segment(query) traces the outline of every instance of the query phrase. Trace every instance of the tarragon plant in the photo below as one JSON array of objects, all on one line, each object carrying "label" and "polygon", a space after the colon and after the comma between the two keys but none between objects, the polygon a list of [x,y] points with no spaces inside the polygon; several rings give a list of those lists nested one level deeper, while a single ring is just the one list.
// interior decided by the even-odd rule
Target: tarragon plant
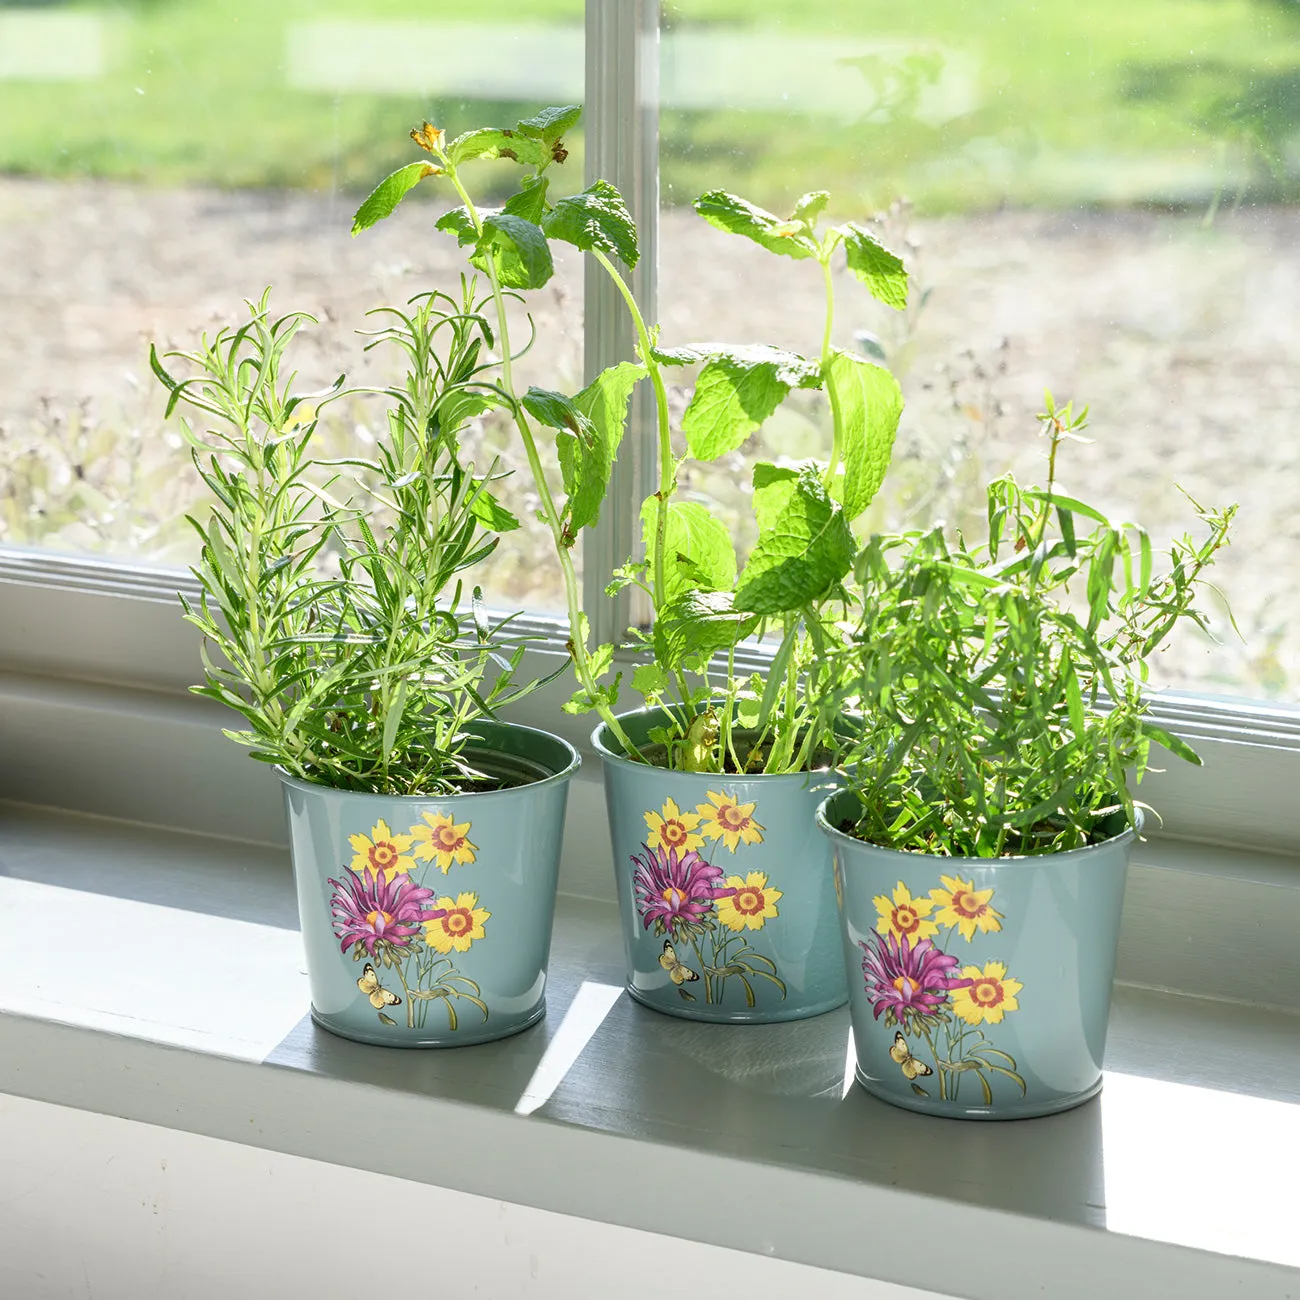
[{"label": "tarragon plant", "polygon": [[459,301],[439,293],[422,294],[403,310],[391,308],[370,343],[400,346],[408,363],[404,383],[376,393],[388,400],[387,433],[378,438],[373,458],[317,458],[313,441],[322,409],[346,394],[343,377],[323,395],[294,396],[285,360],[295,333],[312,318],[297,313],[272,319],[267,291],[239,329],[224,328],[194,351],[166,353],[177,375],[151,350],[152,369],[169,392],[168,415],[179,405],[202,421],[198,430],[182,419],[197,470],[214,498],[206,517],[189,519],[201,537],[198,605],[185,602],[186,618],[203,632],[205,683],[194,690],[242,713],[249,729],[225,734],[292,775],[337,788],[398,795],[453,793],[482,778],[466,755],[467,725],[540,684],[511,684],[524,646],[510,643],[509,628],[484,616],[477,587],[466,601],[462,576],[492,553],[496,533],[518,525],[491,494],[492,469],[480,476],[458,460],[457,430],[489,402],[485,347],[493,338],[469,283]]},{"label": "tarragon plant", "polygon": [[1008,475],[988,485],[987,538],[975,545],[940,528],[873,537],[857,558],[855,628],[841,652],[840,705],[857,710],[863,726],[843,765],[862,812],[851,833],[882,846],[945,856],[993,857],[1070,850],[1104,838],[1121,820],[1132,824],[1135,802],[1128,780],[1141,781],[1154,742],[1194,764],[1200,760],[1187,744],[1155,724],[1148,714],[1148,662],[1181,622],[1207,626],[1196,600],[1205,570],[1225,543],[1236,507],[1214,511],[1192,503],[1207,532],[1199,541],[1185,536],[1170,547],[1168,568],[1157,575],[1149,536],[1137,525],[1112,523],[1098,510],[1064,492],[1056,483],[1057,455],[1063,440],[1078,437],[1088,414],[1056,407],[1049,393],[1041,421],[1050,443],[1046,489],[1021,487]]}]

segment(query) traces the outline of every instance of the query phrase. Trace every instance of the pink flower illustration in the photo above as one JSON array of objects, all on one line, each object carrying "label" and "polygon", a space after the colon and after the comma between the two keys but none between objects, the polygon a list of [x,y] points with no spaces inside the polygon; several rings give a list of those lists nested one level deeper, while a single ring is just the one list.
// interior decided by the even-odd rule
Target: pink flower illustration
[{"label": "pink flower illustration", "polygon": [[433,891],[416,886],[407,874],[399,874],[386,881],[383,871],[375,872],[367,868],[359,876],[350,875],[342,881],[331,879],[327,882],[335,888],[331,903],[333,927],[341,942],[341,951],[346,952],[355,944],[363,946],[368,955],[373,956],[377,945],[383,944],[404,948],[422,924],[446,914],[428,906],[426,900],[433,898]]},{"label": "pink flower illustration", "polygon": [[699,925],[712,909],[714,900],[724,892],[715,887],[723,878],[723,870],[708,863],[694,850],[660,849],[643,845],[645,855],[632,855],[637,907],[646,930],[654,926],[656,934],[668,933],[674,936],[683,925]]},{"label": "pink flower illustration", "polygon": [[872,1004],[874,1018],[878,1020],[885,1012],[892,1012],[895,1021],[901,1023],[906,1015],[934,1016],[947,1001],[949,990],[967,987],[972,981],[953,975],[959,964],[958,959],[941,951],[928,939],[919,939],[913,942],[892,932],[884,935],[872,933],[869,943],[859,943],[865,954],[862,963],[866,992]]}]

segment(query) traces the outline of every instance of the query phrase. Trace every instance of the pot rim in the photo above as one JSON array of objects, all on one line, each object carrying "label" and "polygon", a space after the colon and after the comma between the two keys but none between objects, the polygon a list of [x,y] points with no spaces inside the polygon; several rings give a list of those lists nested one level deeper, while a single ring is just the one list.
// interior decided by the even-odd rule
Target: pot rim
[{"label": "pot rim", "polygon": [[954,870],[966,871],[996,869],[1019,870],[1035,870],[1046,864],[1059,862],[1113,847],[1129,848],[1139,835],[1145,820],[1141,808],[1135,808],[1136,821],[1119,833],[1103,841],[1073,849],[1036,855],[1020,854],[989,858],[924,854],[911,850],[895,849],[861,840],[846,834],[830,824],[826,816],[826,808],[833,799],[850,791],[840,790],[827,796],[814,810],[814,821],[820,831],[835,845],[853,846],[861,850],[888,855],[911,862],[930,860]]},{"label": "pot rim", "polygon": [[523,785],[501,790],[432,794],[392,795],[369,791],[345,790],[322,783],[307,781],[289,774],[278,763],[273,768],[282,783],[304,791],[376,799],[401,803],[422,804],[437,801],[465,801],[507,797],[538,790],[549,785],[570,779],[581,765],[581,756],[574,746],[562,737],[536,727],[495,719],[483,718],[467,725],[471,728],[481,723],[544,738],[562,747],[569,759],[563,768],[535,781]]},{"label": "pot rim", "polygon": [[[697,778],[703,781],[751,782],[808,781],[813,778],[823,777],[828,779],[836,775],[836,768],[819,768],[786,773],[761,773],[745,774],[694,772],[684,772],[654,764],[640,763],[610,748],[601,736],[607,729],[607,723],[601,720],[591,732],[590,743],[604,762],[640,772],[667,773],[676,776]],[[618,721],[666,710],[666,706],[645,706],[614,715]]]}]

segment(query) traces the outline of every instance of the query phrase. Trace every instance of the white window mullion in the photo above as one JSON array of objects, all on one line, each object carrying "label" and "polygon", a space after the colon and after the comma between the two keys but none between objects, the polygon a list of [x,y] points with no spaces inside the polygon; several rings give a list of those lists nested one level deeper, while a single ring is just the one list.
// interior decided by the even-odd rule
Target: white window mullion
[{"label": "white window mullion", "polygon": [[[606,179],[622,192],[638,230],[641,256],[629,282],[647,322],[656,318],[659,180],[658,175],[658,78],[659,0],[586,0],[586,180]],[[648,611],[631,602],[627,590],[612,600],[604,594],[611,570],[629,557],[639,536],[639,505],[654,488],[654,408],[649,385],[642,383],[634,395],[629,424],[598,523],[586,531],[583,541],[584,604],[596,643],[618,640],[629,623],[648,623]],[[634,329],[618,290],[589,256],[584,277],[584,322],[585,373],[588,381],[607,366],[632,357],[635,343]]]}]

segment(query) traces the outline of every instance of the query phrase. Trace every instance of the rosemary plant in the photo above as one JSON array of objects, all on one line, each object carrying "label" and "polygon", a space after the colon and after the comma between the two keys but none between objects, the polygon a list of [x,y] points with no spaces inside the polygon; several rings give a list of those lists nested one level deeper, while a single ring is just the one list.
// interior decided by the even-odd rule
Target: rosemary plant
[{"label": "rosemary plant", "polygon": [[203,633],[204,684],[193,689],[242,713],[249,728],[225,734],[293,776],[337,788],[398,795],[452,793],[484,778],[467,758],[468,724],[541,684],[512,682],[525,646],[511,639],[507,620],[491,624],[482,611],[478,588],[466,599],[463,575],[488,556],[496,544],[495,533],[518,525],[490,493],[493,470],[482,476],[458,460],[457,429],[494,399],[483,349],[493,341],[472,282],[464,281],[460,301],[439,293],[422,294],[403,310],[388,308],[369,346],[387,343],[402,348],[408,363],[403,384],[377,392],[388,400],[387,427],[371,458],[317,458],[312,441],[328,404],[364,390],[346,390],[342,376],[326,393],[294,396],[285,361],[295,333],[312,319],[300,312],[272,319],[267,291],[238,329],[223,328],[194,351],[164,354],[184,370],[176,376],[151,349],[152,370],[169,392],[168,415],[180,405],[205,422],[200,432],[182,418],[194,465],[214,498],[206,517],[189,519],[201,538],[198,605],[185,601],[185,617]]},{"label": "rosemary plant", "polygon": [[1236,507],[1214,511],[1192,503],[1206,534],[1174,541],[1165,571],[1155,574],[1152,543],[1142,527],[1112,523],[1099,511],[1059,489],[1056,458],[1063,440],[1078,437],[1088,414],[1054,406],[1050,393],[1040,419],[1049,441],[1047,487],[1029,489],[1004,476],[988,486],[987,540],[975,546],[937,529],[873,537],[858,556],[855,631],[841,654],[840,704],[860,711],[862,730],[843,767],[861,807],[851,834],[886,847],[947,856],[994,857],[1070,850],[1109,836],[1122,814],[1130,825],[1136,808],[1129,781],[1141,782],[1156,742],[1187,762],[1200,762],[1192,749],[1149,719],[1148,661],[1182,622],[1207,627],[1196,599],[1208,565],[1226,541]]}]

